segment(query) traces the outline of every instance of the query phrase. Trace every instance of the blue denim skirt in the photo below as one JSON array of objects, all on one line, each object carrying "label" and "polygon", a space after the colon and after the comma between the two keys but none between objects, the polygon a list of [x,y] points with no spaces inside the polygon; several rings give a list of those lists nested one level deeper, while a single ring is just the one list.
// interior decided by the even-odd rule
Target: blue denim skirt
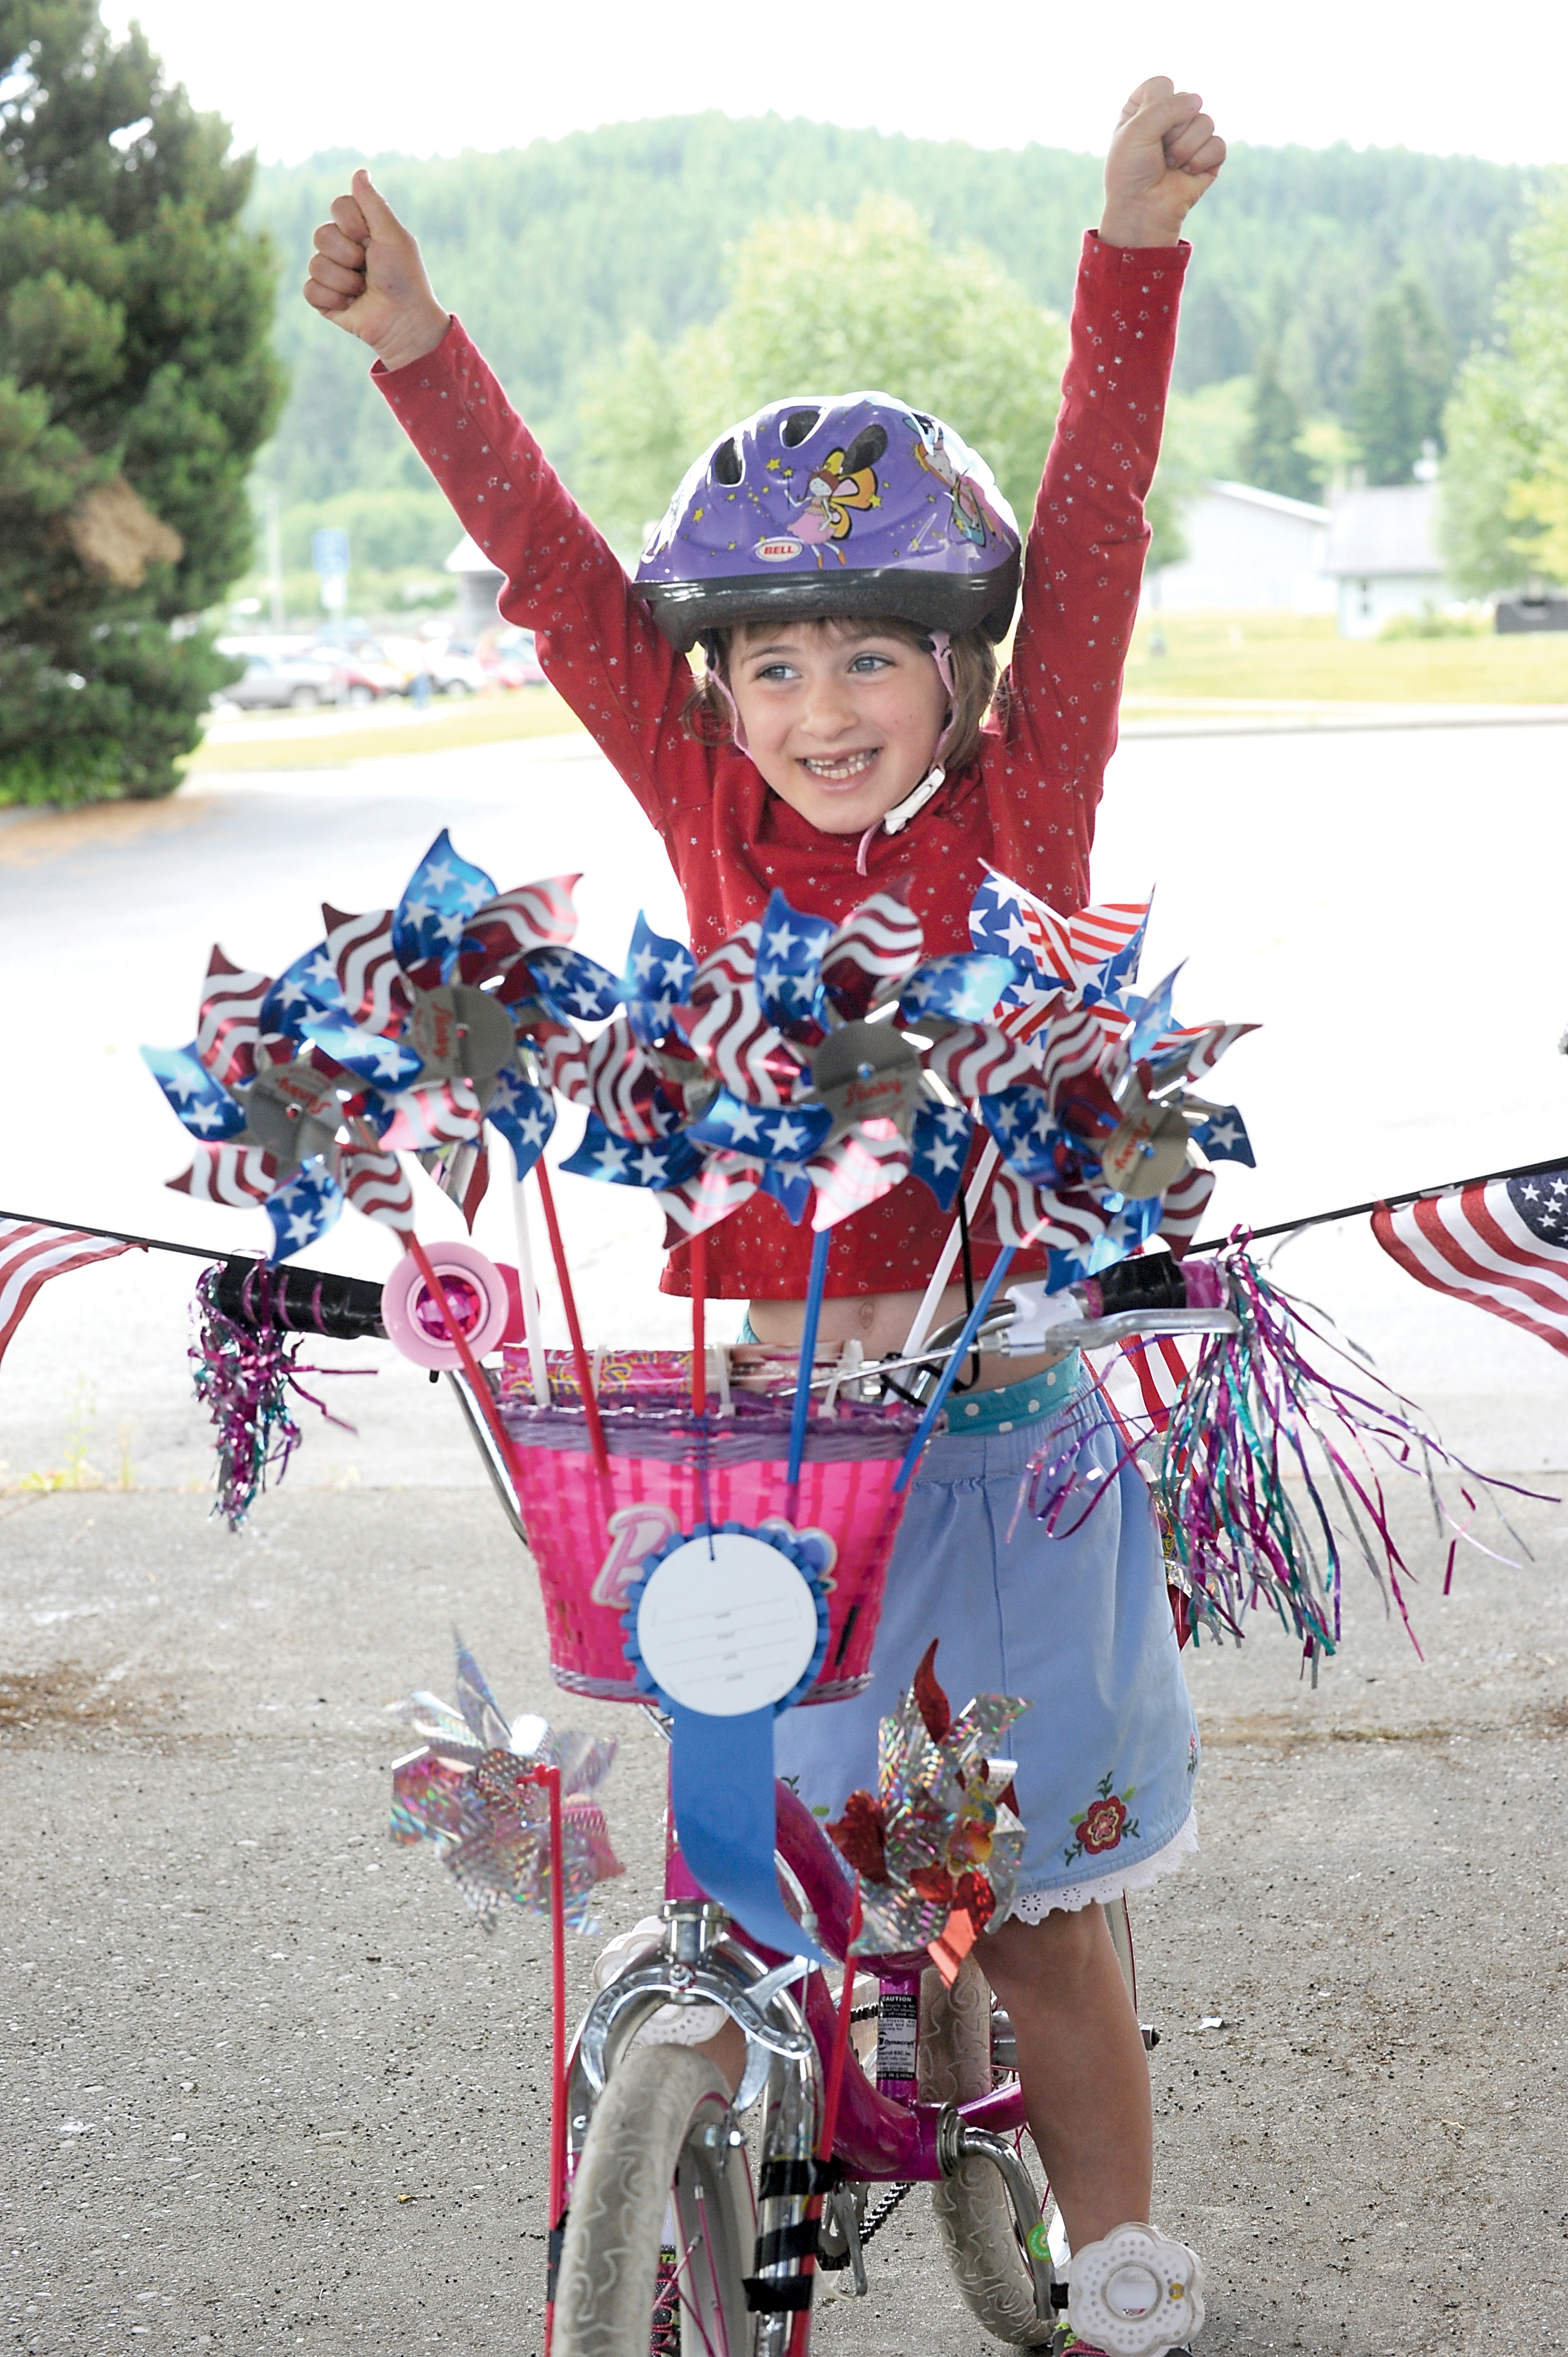
[{"label": "blue denim skirt", "polygon": [[[1171,1614],[1157,1529],[1146,1484],[1092,1387],[1031,1418],[1039,1383],[979,1397],[972,1409],[983,1428],[950,1430],[930,1445],[913,1485],[889,1573],[868,1691],[847,1702],[795,1708],[782,1715],[775,1733],[778,1768],[818,1816],[837,1815],[852,1789],[875,1789],[877,1722],[894,1707],[930,1641],[939,1640],[935,1672],[956,1710],[983,1691],[1025,1697],[1030,1706],[1008,1733],[1027,1846],[1012,1912],[1031,1920],[1144,1888],[1197,1846],[1192,1792],[1200,1749]],[[1026,1467],[1043,1449],[1061,1507],[1051,1534],[1020,1497]]]}]

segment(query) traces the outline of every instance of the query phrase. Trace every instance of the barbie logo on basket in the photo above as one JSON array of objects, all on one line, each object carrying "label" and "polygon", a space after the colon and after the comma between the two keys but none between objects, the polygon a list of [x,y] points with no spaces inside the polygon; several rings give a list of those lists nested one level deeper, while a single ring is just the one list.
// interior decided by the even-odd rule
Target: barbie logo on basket
[{"label": "barbie logo on basket", "polygon": [[[625,1609],[631,1587],[643,1570],[648,1556],[666,1545],[681,1525],[670,1508],[650,1500],[612,1512],[607,1524],[610,1544],[592,1587],[591,1598],[596,1603],[618,1611]],[[837,1557],[837,1546],[826,1532],[819,1529],[796,1530],[787,1520],[778,1517],[759,1526],[764,1534],[775,1533],[800,1547],[810,1559],[827,1590],[835,1586],[831,1575]]]}]

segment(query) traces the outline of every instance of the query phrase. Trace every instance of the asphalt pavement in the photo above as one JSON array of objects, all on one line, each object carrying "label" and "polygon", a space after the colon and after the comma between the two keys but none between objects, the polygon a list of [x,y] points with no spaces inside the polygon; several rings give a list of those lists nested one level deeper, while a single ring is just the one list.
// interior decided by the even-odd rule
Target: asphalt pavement
[{"label": "asphalt pavement", "polygon": [[[359,1431],[313,1426],[286,1483],[237,1540],[207,1521],[208,1446],[185,1366],[191,1263],[134,1254],[45,1289],[0,1371],[0,1844],[5,1860],[5,2148],[0,2163],[0,2312],[16,2350],[260,2346],[536,2352],[542,2246],[544,1975],[540,1929],[519,1916],[486,1939],[432,1861],[386,1846],[387,1765],[407,1742],[382,1706],[413,1684],[446,1684],[454,1620],[477,1646],[504,1701],[621,1737],[607,1806],[628,1875],[604,1890],[606,1931],[631,1922],[657,1894],[658,1758],[636,1715],[551,1697],[532,1573],[496,1511],[447,1396],[381,1351],[312,1355],[379,1372],[319,1386]],[[1144,2013],[1159,2023],[1160,2219],[1205,2252],[1214,2357],[1323,2348],[1365,2355],[1564,2346],[1563,1770],[1568,1715],[1568,1518],[1557,1504],[1522,1502],[1512,1565],[1463,1553],[1451,1594],[1413,1483],[1404,1500],[1423,1662],[1359,1590],[1344,1651],[1314,1695],[1279,1638],[1190,1661],[1205,1739],[1201,1855],[1139,1907]],[[1124,899],[1159,885],[1148,974],[1187,957],[1179,1012],[1262,1019],[1218,1076],[1248,1117],[1260,1168],[1225,1169],[1214,1224],[1257,1223],[1568,1149],[1568,973],[1561,925],[1561,728],[1133,740],[1114,765],[1097,848],[1096,889]],[[207,784],[166,804],[0,823],[0,966],[6,986],[0,1208],[254,1249],[265,1223],[166,1192],[184,1143],[134,1049],[188,1039],[210,942],[242,963],[281,963],[319,934],[316,908],[390,901],[439,824],[503,882],[584,866],[582,947],[618,965],[638,906],[673,931],[681,909],[655,839],[583,739]],[[1381,1257],[1359,1221],[1292,1243],[1274,1274],[1333,1312],[1471,1459],[1554,1493],[1568,1458],[1568,1368],[1536,1340],[1423,1291]],[[880,2357],[956,2357],[983,2344],[947,2287],[917,2194],[874,2246],[871,2298],[825,2302],[820,2343]],[[657,1295],[658,1219],[637,1193],[560,1187],[589,1340],[677,1341],[682,1313]],[[319,1265],[381,1275],[386,1239],[349,1219],[309,1256]],[[494,1190],[476,1240],[510,1257],[507,1202]]]}]

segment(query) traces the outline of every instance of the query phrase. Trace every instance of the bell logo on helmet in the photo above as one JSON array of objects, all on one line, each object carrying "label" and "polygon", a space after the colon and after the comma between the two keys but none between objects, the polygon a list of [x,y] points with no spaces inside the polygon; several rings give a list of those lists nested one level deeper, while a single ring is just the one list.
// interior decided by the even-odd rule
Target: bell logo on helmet
[{"label": "bell logo on helmet", "polygon": [[757,556],[768,562],[784,562],[802,554],[803,545],[800,539],[788,535],[772,535],[760,540],[756,544],[754,552]]}]

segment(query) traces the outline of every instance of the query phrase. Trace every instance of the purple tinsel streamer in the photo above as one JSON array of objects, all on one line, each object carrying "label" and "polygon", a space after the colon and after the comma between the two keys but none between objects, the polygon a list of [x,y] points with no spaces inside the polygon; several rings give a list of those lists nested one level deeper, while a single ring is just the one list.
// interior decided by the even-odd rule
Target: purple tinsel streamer
[{"label": "purple tinsel streamer", "polygon": [[210,1414],[218,1436],[215,1512],[235,1533],[243,1525],[257,1495],[266,1488],[269,1472],[280,1482],[302,1436],[287,1398],[291,1391],[343,1430],[355,1430],[301,1385],[297,1374],[335,1372],[295,1365],[304,1336],[278,1331],[271,1323],[273,1273],[260,1268],[255,1325],[233,1321],[217,1305],[214,1293],[221,1271],[214,1265],[198,1279],[199,1340],[190,1350],[197,1394]]},{"label": "purple tinsel streamer", "polygon": [[[1238,1237],[1224,1254],[1229,1303],[1241,1322],[1239,1334],[1210,1337],[1165,1428],[1155,1492],[1171,1557],[1191,1590],[1195,1620],[1239,1636],[1246,1613],[1265,1605],[1302,1641],[1310,1659],[1333,1652],[1340,1637],[1344,1535],[1351,1539],[1385,1598],[1396,1606],[1416,1647],[1402,1585],[1412,1577],[1391,1524],[1382,1476],[1389,1469],[1423,1477],[1437,1529],[1479,1545],[1444,1501],[1436,1469],[1463,1475],[1490,1494],[1493,1487],[1420,1426],[1421,1411],[1315,1325],[1302,1303],[1269,1284]],[[1352,1387],[1316,1361],[1325,1351],[1351,1369],[1377,1395]],[[1299,1504],[1286,1490],[1287,1478],[1302,1486]],[[1529,1497],[1539,1494],[1507,1482],[1495,1485]]]}]

